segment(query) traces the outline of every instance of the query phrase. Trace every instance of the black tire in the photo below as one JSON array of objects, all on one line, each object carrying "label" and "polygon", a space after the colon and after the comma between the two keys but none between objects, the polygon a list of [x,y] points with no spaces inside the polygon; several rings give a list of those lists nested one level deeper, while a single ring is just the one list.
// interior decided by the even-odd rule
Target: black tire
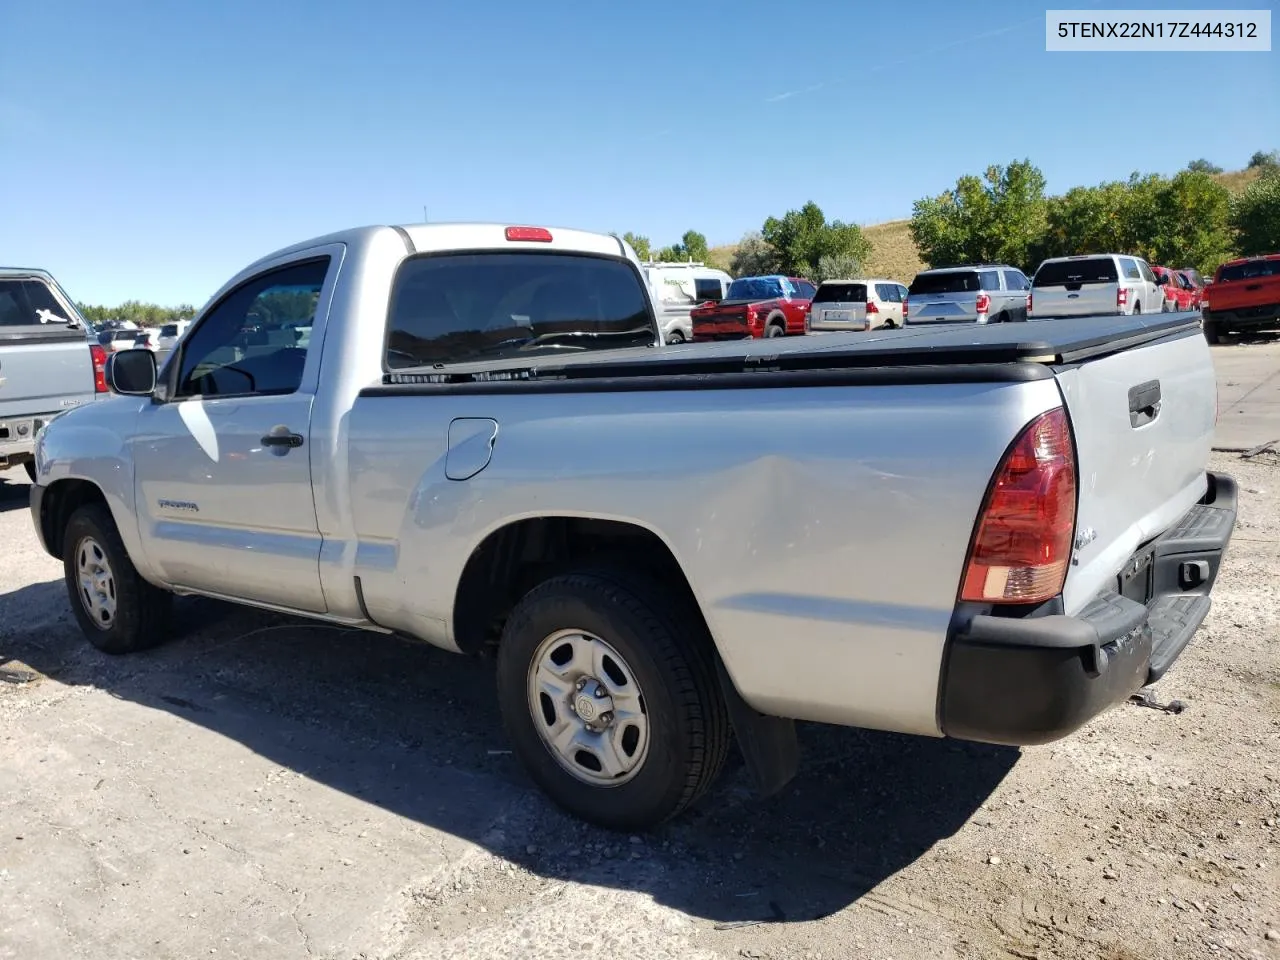
[{"label": "black tire", "polygon": [[685,343],[685,339],[681,331],[677,330],[673,330],[666,342],[670,345],[677,345]]},{"label": "black tire", "polygon": [[[172,595],[148,583],[137,572],[129,557],[109,510],[103,504],[90,504],[75,510],[63,531],[64,578],[73,613],[89,642],[98,649],[108,654],[125,654],[154,647],[166,639],[172,602]],[[106,625],[91,612],[80,582],[79,565],[82,550],[97,554],[104,560],[110,576],[110,588],[105,591],[114,601],[114,614]]]},{"label": "black tire", "polygon": [[[514,608],[504,628],[497,658],[497,683],[500,712],[514,751],[535,783],[559,806],[581,819],[608,829],[633,832],[649,829],[681,813],[704,793],[722,769],[732,735],[715,669],[711,641],[693,611],[666,591],[631,571],[597,567],[550,578],[526,594]],[[584,631],[601,638],[617,651],[638,684],[649,728],[647,753],[632,778],[616,785],[592,784],[569,772],[539,733],[529,693],[530,671],[542,642],[560,630]]]},{"label": "black tire", "polygon": [[1221,329],[1216,321],[1211,321],[1207,319],[1203,321],[1203,330],[1206,341],[1210,344],[1217,344],[1221,342]]},{"label": "black tire", "polygon": [[998,323],[1007,323],[1009,319],[1007,314],[1003,311],[997,315],[994,322]]},{"label": "black tire", "polygon": [[1142,311],[1141,305],[1141,301],[1135,301],[1135,304],[1133,312],[1134,315],[1141,315]]},{"label": "black tire", "polygon": [[30,482],[34,484],[36,481],[36,470],[34,460],[29,460],[24,463],[25,471],[29,478]]},{"label": "black tire", "polygon": [[765,336],[767,338],[780,337],[785,336],[785,327],[772,323],[766,327]]}]

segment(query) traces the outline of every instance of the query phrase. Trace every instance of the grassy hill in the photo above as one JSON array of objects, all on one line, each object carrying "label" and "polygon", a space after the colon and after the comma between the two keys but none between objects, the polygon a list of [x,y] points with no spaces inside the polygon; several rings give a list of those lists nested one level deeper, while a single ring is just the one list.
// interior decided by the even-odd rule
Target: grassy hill
[{"label": "grassy hill", "polygon": [[[908,219],[899,219],[862,227],[864,233],[873,246],[864,271],[867,276],[880,277],[908,283],[925,266],[910,235]],[[1259,168],[1220,173],[1214,177],[1233,193],[1240,193],[1262,173]],[[707,262],[722,269],[729,270],[737,244],[731,244],[710,248]]]}]

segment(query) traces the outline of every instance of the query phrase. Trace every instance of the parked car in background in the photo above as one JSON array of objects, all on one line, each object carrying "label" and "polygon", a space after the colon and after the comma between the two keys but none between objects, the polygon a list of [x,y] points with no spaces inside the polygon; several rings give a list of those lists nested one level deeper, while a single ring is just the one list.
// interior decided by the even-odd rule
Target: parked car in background
[{"label": "parked car in background", "polygon": [[698,263],[649,263],[642,267],[652,291],[665,344],[677,344],[691,340],[693,324],[691,312],[696,305],[721,302],[733,280],[727,272]]},{"label": "parked car in background", "polygon": [[864,330],[901,327],[903,323],[903,304],[908,289],[903,285],[887,279],[868,278],[849,280],[826,280],[819,284],[808,311],[808,330],[814,331]]},{"label": "parked car in background", "polygon": [[1158,279],[1162,280],[1163,309],[1167,312],[1187,312],[1195,309],[1195,294],[1188,280],[1173,269],[1158,265],[1152,265],[1151,269]]},{"label": "parked car in background", "polygon": [[1184,287],[1191,292],[1191,310],[1198,311],[1202,309],[1204,298],[1204,284],[1197,271],[1187,269],[1175,271]]},{"label": "parked car in background", "polygon": [[805,326],[806,311],[816,291],[814,284],[805,278],[767,275],[734,279],[721,302],[700,305],[692,310],[693,340],[699,342],[722,340],[803,335],[806,331]]},{"label": "parked car in background", "polygon": [[1205,337],[1211,342],[1217,342],[1223,334],[1280,325],[1280,253],[1263,256],[1237,259],[1221,265],[1215,273],[1214,280],[1205,290],[1205,306],[1203,312]]},{"label": "parked car in background", "polygon": [[140,347],[151,349],[155,349],[155,345],[151,330],[144,328],[121,328],[105,330],[99,334],[96,341],[109,353]]},{"label": "parked car in background", "polygon": [[160,328],[155,339],[155,349],[159,352],[168,352],[173,349],[189,327],[190,320],[180,320],[164,324]]},{"label": "parked car in background", "polygon": [[1031,296],[1028,303],[1028,319],[1046,319],[1058,317],[1118,314],[1124,315],[1162,312],[1164,296],[1161,286],[1164,282],[1141,257],[1116,254],[1097,254],[1046,259],[1041,263],[1031,282]]},{"label": "parked car in background", "polygon": [[1207,284],[1205,279],[1195,268],[1180,268],[1181,273],[1185,274],[1195,288],[1202,291]]},{"label": "parked car in background", "polygon": [[[1168,671],[1203,622],[1236,518],[1236,483],[1207,469],[1215,422],[1215,370],[1197,318],[1090,318],[1026,327],[941,327],[898,336],[714,343],[701,350],[659,350],[655,310],[638,262],[609,235],[484,223],[359,228],[293,245],[245,267],[215,294],[158,379],[154,353],[128,350],[111,357],[107,373],[118,396],[74,411],[42,431],[30,510],[42,547],[63,564],[68,606],[90,644],[113,655],[141,651],[168,638],[172,595],[204,595],[423,641],[452,652],[494,657],[496,712],[530,778],[568,812],[614,830],[644,830],[681,813],[712,787],[734,743],[762,791],[778,791],[797,771],[796,719],[1009,745],[1060,739]],[[238,345],[247,310],[281,295],[314,297],[315,349],[300,349],[273,312],[261,343]]]},{"label": "parked car in background", "polygon": [[910,285],[904,308],[904,322],[909,325],[962,322],[991,323],[1022,321],[1026,319],[1027,293],[1030,285],[1025,275],[1015,267],[1003,264],[980,264],[930,269],[917,274]]},{"label": "parked car in background", "polygon": [[107,353],[100,345],[91,342],[89,326],[71,300],[48,272],[36,269],[0,268],[0,469],[23,465],[30,476],[34,474],[33,454],[36,437],[44,426],[69,410],[95,400],[108,392],[104,374]]}]

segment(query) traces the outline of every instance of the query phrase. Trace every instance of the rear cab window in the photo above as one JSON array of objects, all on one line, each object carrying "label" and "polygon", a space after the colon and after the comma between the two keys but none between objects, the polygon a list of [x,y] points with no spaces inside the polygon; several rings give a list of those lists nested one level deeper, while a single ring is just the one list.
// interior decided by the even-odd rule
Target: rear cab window
[{"label": "rear cab window", "polygon": [[479,252],[463,254],[436,254],[408,259],[397,272],[390,303],[386,365],[391,369],[563,353],[569,356],[582,351],[652,346],[656,341],[656,327],[640,276],[627,261],[588,255],[532,252]]},{"label": "rear cab window", "polygon": [[695,278],[695,300],[700,302],[720,300],[724,294],[724,287],[722,281],[718,279]]},{"label": "rear cab window", "polygon": [[916,276],[909,288],[909,296],[941,294],[951,294],[971,292],[976,293],[982,289],[977,271],[952,271],[936,273],[922,273]]},{"label": "rear cab window", "polygon": [[784,296],[784,288],[782,280],[776,277],[750,277],[733,280],[724,299],[732,301],[754,301],[776,299]]},{"label": "rear cab window", "polygon": [[1225,265],[1220,268],[1216,283],[1235,282],[1280,275],[1280,260],[1270,260],[1260,259]]},{"label": "rear cab window", "polygon": [[1067,261],[1052,261],[1042,264],[1031,283],[1035,287],[1064,286],[1070,287],[1091,284],[1116,283],[1118,277],[1115,261],[1107,256]]},{"label": "rear cab window", "polygon": [[38,327],[51,324],[65,326],[72,322],[79,323],[79,318],[60,303],[49,288],[41,280],[28,277],[0,277],[0,327]]},{"label": "rear cab window", "polygon": [[839,283],[823,283],[818,288],[813,298],[813,303],[861,303],[867,300],[867,290],[865,284]]}]

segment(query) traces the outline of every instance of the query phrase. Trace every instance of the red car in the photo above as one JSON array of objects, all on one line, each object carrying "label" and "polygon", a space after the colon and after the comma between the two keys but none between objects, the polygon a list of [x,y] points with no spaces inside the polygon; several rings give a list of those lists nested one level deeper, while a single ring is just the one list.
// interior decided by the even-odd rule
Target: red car
[{"label": "red car", "polygon": [[1195,297],[1188,282],[1184,279],[1180,280],[1177,272],[1165,266],[1152,265],[1153,272],[1165,281],[1161,288],[1164,298],[1164,310],[1171,312],[1186,312],[1195,310]]},{"label": "red car", "polygon": [[802,335],[806,333],[806,314],[817,288],[805,278],[770,275],[740,278],[732,281],[723,300],[701,304],[691,311],[693,342],[754,338]]},{"label": "red car", "polygon": [[1204,298],[1204,285],[1197,271],[1193,269],[1184,269],[1176,271],[1177,276],[1192,293],[1192,305],[1191,309],[1198,312],[1202,309]]},{"label": "red car", "polygon": [[1280,326],[1280,253],[1234,260],[1223,264],[1217,269],[1213,282],[1205,288],[1204,333],[1211,344],[1217,342],[1220,335],[1246,329]]}]

